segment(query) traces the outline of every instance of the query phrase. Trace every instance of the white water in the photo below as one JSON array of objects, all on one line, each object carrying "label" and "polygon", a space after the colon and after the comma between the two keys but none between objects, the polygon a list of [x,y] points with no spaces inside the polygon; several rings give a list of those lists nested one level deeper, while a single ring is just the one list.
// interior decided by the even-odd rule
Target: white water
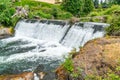
[{"label": "white water", "polygon": [[[46,64],[56,60],[63,60],[63,56],[66,56],[71,49],[74,48],[79,48],[79,47],[84,45],[87,41],[100,37],[103,37],[105,33],[103,29],[104,27],[108,26],[107,24],[99,23],[78,23],[74,24],[70,29],[70,25],[66,22],[60,21],[37,21],[33,22],[24,20],[17,23],[15,30],[16,30],[15,37],[1,40],[0,42],[2,42],[0,46],[1,47],[7,46],[10,43],[12,43],[15,45],[11,45],[8,47],[6,47],[2,50],[0,50],[1,51],[5,50],[9,50],[1,53],[3,53],[4,54],[0,56],[0,64],[3,64],[10,63],[8,64],[20,62],[23,60],[24,60],[28,62],[32,62],[38,64]],[[27,68],[27,70],[34,70],[35,68],[36,67],[31,64],[32,68]],[[22,70],[26,72],[26,68]],[[52,66],[56,64],[52,63],[53,64]],[[16,41],[16,44],[14,44],[15,43]],[[9,55],[4,55],[7,54]],[[31,48],[32,46],[32,50]],[[9,67],[8,65],[7,67]],[[23,50],[24,49],[26,50]]]},{"label": "white water", "polygon": [[[95,29],[94,28],[96,24],[98,26],[102,28],[100,29],[102,29],[107,26],[107,24],[99,23],[90,23],[92,22],[87,23],[89,22],[85,23],[84,24],[82,23],[77,23],[73,25],[71,29],[70,29],[68,33],[62,42],[63,45],[68,47],[77,48],[81,47],[82,46],[88,41],[92,39],[99,38],[99,37],[103,37],[105,34],[104,30],[99,30],[101,31],[97,30],[96,31],[94,34]],[[82,26],[79,24],[83,24]]]},{"label": "white water", "polygon": [[25,23],[27,22],[21,21],[17,24],[16,28],[16,32],[15,37],[19,37],[22,36],[23,38],[23,36],[36,39],[47,41],[52,41],[59,42],[65,34],[66,30],[70,27],[69,26],[66,21],[64,24],[61,25],[59,24],[48,23],[48,21],[44,22],[45,23],[39,22],[41,23],[37,22],[33,23],[29,22]]}]

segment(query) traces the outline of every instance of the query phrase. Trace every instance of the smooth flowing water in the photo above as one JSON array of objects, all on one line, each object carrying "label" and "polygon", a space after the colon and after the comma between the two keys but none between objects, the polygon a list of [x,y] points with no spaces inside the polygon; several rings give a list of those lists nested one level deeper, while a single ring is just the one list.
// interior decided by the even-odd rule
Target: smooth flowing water
[{"label": "smooth flowing water", "polygon": [[39,66],[41,64],[45,67],[44,71],[52,70],[56,68],[64,59],[64,58],[72,48],[78,48],[81,46],[82,46],[88,41],[95,38],[102,37],[103,37],[105,33],[104,31],[104,27],[108,26],[108,24],[98,23],[94,23],[88,22],[84,23],[78,22],[80,23],[75,23],[72,27],[68,22],[62,21],[53,21],[43,20],[39,21],[33,20],[22,20],[18,22],[15,28],[15,35],[14,37],[0,40],[0,74],[13,73],[18,73],[26,71],[34,71],[38,65]]}]

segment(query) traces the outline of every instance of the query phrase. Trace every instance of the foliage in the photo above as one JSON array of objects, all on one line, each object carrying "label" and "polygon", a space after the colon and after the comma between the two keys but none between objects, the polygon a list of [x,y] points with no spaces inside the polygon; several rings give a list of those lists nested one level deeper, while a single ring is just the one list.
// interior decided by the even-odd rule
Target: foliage
[{"label": "foliage", "polygon": [[80,14],[82,14],[84,4],[84,0],[63,0],[62,5],[63,9],[69,12],[70,12],[75,16],[80,16]]},{"label": "foliage", "polygon": [[[110,25],[110,27],[106,28],[106,31],[108,35],[116,36],[120,36],[120,21],[119,23],[120,19],[120,6],[116,5],[115,5],[110,8],[104,10],[100,12],[97,11],[91,12],[88,16],[94,17],[92,16],[99,16],[103,17],[103,22],[111,24]],[[92,21],[96,22],[100,22],[100,20],[98,19],[92,18]]]},{"label": "foliage", "polygon": [[64,69],[65,68],[67,71],[70,79],[71,78],[72,78],[76,80],[78,78],[83,79],[82,76],[83,69],[79,67],[76,68],[76,72],[74,69],[73,59],[72,61],[72,59],[75,54],[77,54],[75,47],[69,54],[67,59],[66,57],[64,64],[63,62]]},{"label": "foliage", "polygon": [[120,6],[116,5],[112,6],[112,7],[105,10],[101,12],[101,15],[112,15],[114,11],[116,11],[120,10]]},{"label": "foliage", "polygon": [[120,21],[119,23],[120,19],[120,15],[118,16],[119,15],[114,15],[114,17],[111,22],[111,26],[107,28],[106,29],[108,35],[119,36],[120,36]]},{"label": "foliage", "polygon": [[74,16],[79,17],[87,14],[93,10],[94,8],[93,0],[63,0],[62,4],[63,8],[64,9],[69,12],[71,12]]},{"label": "foliage", "polygon": [[69,19],[74,16],[70,13],[68,12],[61,12],[63,13],[58,13],[58,15],[57,19],[61,19],[66,20],[64,19]]},{"label": "foliage", "polygon": [[73,62],[71,58],[66,58],[66,59],[63,65],[66,70],[70,73],[73,72],[74,68],[73,67]]},{"label": "foliage", "polygon": [[113,0],[115,1],[111,0],[113,1],[110,3],[115,4],[119,4],[120,6],[120,0]]},{"label": "foliage", "polygon": [[113,16],[109,15],[105,15],[104,17],[103,15],[104,21],[105,23],[109,23],[110,24],[113,19]]},{"label": "foliage", "polygon": [[52,10],[52,14],[54,18],[57,18],[58,16],[58,12],[59,12],[57,8],[53,8]]},{"label": "foliage", "polygon": [[[14,2],[14,3],[10,0],[0,0],[0,24],[1,24],[7,27],[11,26],[15,26],[16,23],[19,19],[24,18],[32,19],[36,18],[49,19],[53,19],[51,18],[58,19],[67,19],[72,17],[72,14],[61,9],[62,8],[58,5],[52,4],[41,2],[36,1],[32,0],[21,0],[20,2],[18,1]],[[17,6],[20,6],[28,9],[28,16],[26,17],[27,16],[23,16],[19,17],[20,16],[11,17],[15,14],[15,10]]]},{"label": "foliage", "polygon": [[10,1],[11,0],[0,0],[0,23],[6,25],[4,26],[8,26],[13,25],[11,18],[12,19],[11,17],[14,13],[15,12],[14,8],[11,8],[12,4]]},{"label": "foliage", "polygon": [[92,17],[97,16],[99,16],[99,13],[97,12],[91,12],[88,16]]},{"label": "foliage", "polygon": [[99,8],[99,0],[94,0],[94,4],[95,8]]},{"label": "foliage", "polygon": [[76,49],[73,49],[69,54],[67,58],[65,58],[65,62],[63,64],[64,68],[70,73],[72,73],[74,69],[72,58],[73,54],[76,54]]},{"label": "foliage", "polygon": [[93,12],[94,7],[93,0],[85,0],[84,6],[83,9],[84,14],[87,14],[91,12],[92,10]]},{"label": "foliage", "polygon": [[49,19],[53,17],[49,14],[47,14],[41,11],[39,11],[36,15],[41,17],[42,18],[46,18]]}]

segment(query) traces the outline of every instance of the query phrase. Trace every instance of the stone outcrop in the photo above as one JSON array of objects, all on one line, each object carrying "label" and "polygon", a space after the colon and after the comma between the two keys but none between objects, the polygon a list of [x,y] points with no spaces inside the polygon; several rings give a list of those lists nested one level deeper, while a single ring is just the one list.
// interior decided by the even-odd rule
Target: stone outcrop
[{"label": "stone outcrop", "polygon": [[2,75],[0,76],[0,80],[33,80],[34,78],[34,74],[31,72],[24,72],[24,73],[13,75]]},{"label": "stone outcrop", "polygon": [[[120,75],[120,71],[116,71],[116,67],[119,66],[120,66],[120,37],[104,37],[106,38],[101,38],[93,40],[90,41],[85,44],[84,47],[82,47],[79,53],[80,54],[78,54],[73,58],[74,72],[75,73],[80,74],[79,77],[83,76],[82,77],[83,79],[86,75],[90,75],[106,77],[108,72],[113,72],[118,75]],[[60,80],[74,80],[74,79],[68,79],[69,75],[66,71],[63,66],[60,66],[56,71],[57,75],[59,79]],[[78,68],[81,69],[83,70],[81,71],[79,71]],[[79,80],[80,79],[76,79],[75,80]]]},{"label": "stone outcrop", "polygon": [[11,36],[12,36],[11,29],[9,28],[0,28],[0,39],[7,38]]}]

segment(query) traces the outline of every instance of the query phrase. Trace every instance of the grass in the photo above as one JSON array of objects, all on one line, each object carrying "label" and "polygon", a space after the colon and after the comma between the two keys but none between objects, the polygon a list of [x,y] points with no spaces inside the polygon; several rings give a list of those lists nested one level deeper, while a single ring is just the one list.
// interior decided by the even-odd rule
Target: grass
[{"label": "grass", "polygon": [[[3,0],[5,1],[0,1],[0,24],[4,25],[2,26],[7,26],[7,27],[11,26],[15,26],[16,22],[21,18],[33,19],[37,19],[35,18],[40,19],[60,19],[62,20],[71,18],[73,15],[70,13],[63,10],[62,9],[60,5],[56,4],[51,4],[37,1],[31,0],[21,0],[21,2],[11,2],[11,0]],[[28,10],[28,16],[26,17],[23,15],[19,17],[20,16],[17,16],[13,18],[10,17],[15,13],[15,10],[17,6],[21,6]]]},{"label": "grass", "polygon": [[[67,19],[73,16],[72,15],[72,14],[63,10],[62,10],[60,5],[52,4],[42,2],[30,0],[21,0],[21,2],[17,2],[13,5],[18,6],[23,6],[23,7],[27,6],[29,9],[29,18],[35,18],[33,17],[37,16],[41,18],[50,19],[54,18],[52,19]],[[56,14],[58,15],[55,15]],[[62,16],[63,15],[65,16]]]}]

